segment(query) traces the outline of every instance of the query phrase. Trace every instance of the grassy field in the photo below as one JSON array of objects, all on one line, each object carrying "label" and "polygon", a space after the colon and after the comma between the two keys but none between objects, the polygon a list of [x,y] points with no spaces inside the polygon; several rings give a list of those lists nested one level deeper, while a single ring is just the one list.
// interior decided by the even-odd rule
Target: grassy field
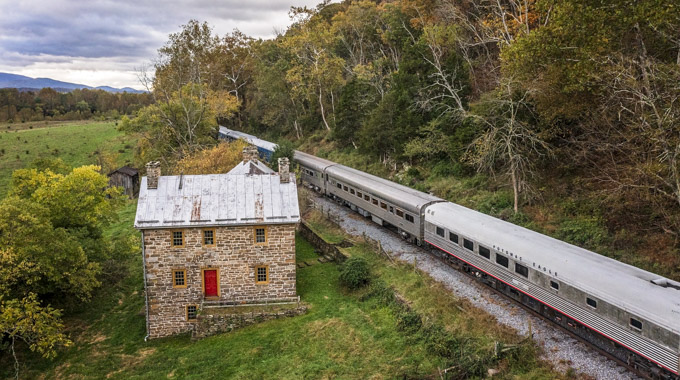
[{"label": "grassy field", "polygon": [[122,165],[132,160],[132,150],[133,142],[121,132],[117,131],[114,122],[74,122],[45,126],[41,128],[25,129],[9,132],[5,129],[0,128],[0,198],[7,193],[13,170],[27,167],[38,158],[61,158],[67,165],[76,166],[97,163],[97,158],[94,152],[98,150],[108,153],[113,156],[118,165]]},{"label": "grassy field", "polygon": [[[99,290],[91,302],[64,320],[74,345],[61,351],[55,360],[46,360],[22,350],[22,363],[21,378],[59,379],[64,378],[111,379],[212,378],[259,379],[264,378],[290,379],[305,378],[438,378],[438,368],[446,368],[452,361],[432,352],[430,343],[420,335],[403,331],[400,327],[400,314],[394,308],[366,295],[366,291],[348,292],[340,285],[338,265],[334,263],[319,263],[312,247],[298,235],[296,243],[297,260],[314,263],[297,271],[297,289],[303,301],[309,305],[309,312],[302,316],[266,322],[194,342],[187,335],[144,342],[145,328],[141,256],[137,254],[129,260],[129,272],[116,284],[106,286]],[[350,255],[364,257],[369,261],[376,281],[381,280],[401,295],[424,320],[441,324],[448,333],[469,344],[472,354],[492,355],[494,342],[516,343],[524,338],[497,326],[492,318],[446,292],[443,287],[405,265],[390,264],[374,254],[370,246],[361,243],[347,250]],[[545,379],[559,377],[535,358],[535,350],[529,345],[529,351],[514,360],[501,360],[496,363],[501,372],[499,378],[522,378]],[[131,227],[136,205],[131,201],[120,212],[120,220],[107,231],[113,238],[127,238],[138,235]],[[11,377],[11,366],[6,359],[0,359],[0,377]],[[340,234],[328,228],[332,235]]]}]

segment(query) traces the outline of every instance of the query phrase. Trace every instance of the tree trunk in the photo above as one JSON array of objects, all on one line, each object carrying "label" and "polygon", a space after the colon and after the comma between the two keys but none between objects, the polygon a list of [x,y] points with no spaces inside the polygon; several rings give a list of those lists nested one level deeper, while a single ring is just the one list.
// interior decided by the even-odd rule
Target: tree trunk
[{"label": "tree trunk", "polygon": [[511,171],[512,185],[513,185],[514,201],[514,213],[517,214],[518,212],[519,190],[519,189],[516,172],[513,168]]},{"label": "tree trunk", "polygon": [[325,114],[322,98],[322,91],[320,87],[319,92],[319,102],[321,111],[321,115],[325,126],[328,131],[330,131],[331,130],[328,124],[326,119]]}]

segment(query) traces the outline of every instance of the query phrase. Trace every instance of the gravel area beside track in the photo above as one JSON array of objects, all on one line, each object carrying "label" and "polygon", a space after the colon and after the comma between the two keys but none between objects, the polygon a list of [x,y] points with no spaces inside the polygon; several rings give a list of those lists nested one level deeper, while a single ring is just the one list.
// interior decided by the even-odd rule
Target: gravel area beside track
[{"label": "gravel area beside track", "polygon": [[575,339],[557,327],[544,320],[533,315],[518,305],[445,264],[422,248],[406,242],[395,233],[379,226],[349,209],[336,203],[325,197],[315,197],[314,201],[325,214],[330,213],[347,233],[354,236],[361,236],[365,233],[368,237],[381,242],[383,248],[395,258],[403,262],[412,263],[416,260],[418,268],[427,273],[436,280],[442,283],[457,296],[464,297],[476,306],[492,315],[502,324],[517,330],[520,335],[528,334],[530,320],[534,340],[544,348],[544,359],[552,363],[558,371],[565,372],[571,367],[581,373],[600,379],[640,379],[639,377],[605,356],[598,351]]}]

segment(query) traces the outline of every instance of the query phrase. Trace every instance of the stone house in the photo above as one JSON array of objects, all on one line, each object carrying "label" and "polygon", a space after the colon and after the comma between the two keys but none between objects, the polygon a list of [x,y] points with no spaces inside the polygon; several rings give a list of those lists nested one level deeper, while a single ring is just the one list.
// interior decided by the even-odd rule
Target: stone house
[{"label": "stone house", "polygon": [[295,177],[289,171],[288,159],[279,160],[279,174],[257,160],[257,151],[249,147],[244,150],[244,160],[227,174],[161,176],[159,162],[147,163],[147,176],[142,178],[134,227],[141,231],[146,299],[147,337],[156,338],[191,331],[202,307],[207,306],[292,301],[296,301],[295,227],[300,220]]}]

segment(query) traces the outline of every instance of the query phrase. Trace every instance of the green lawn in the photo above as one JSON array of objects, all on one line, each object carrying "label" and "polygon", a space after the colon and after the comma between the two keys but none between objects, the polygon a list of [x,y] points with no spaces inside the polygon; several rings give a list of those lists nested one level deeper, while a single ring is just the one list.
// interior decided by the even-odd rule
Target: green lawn
[{"label": "green lawn", "polygon": [[96,163],[97,159],[94,153],[97,149],[117,156],[116,160],[117,164],[122,165],[132,160],[132,147],[134,143],[121,132],[117,131],[114,122],[76,122],[68,124],[61,124],[42,128],[24,129],[17,132],[0,129],[0,197],[4,197],[8,190],[12,172],[17,169],[27,167],[38,158],[61,158],[67,165],[78,166]]},{"label": "green lawn", "polygon": [[[430,351],[425,340],[399,330],[397,311],[373,299],[362,297],[365,292],[350,293],[340,286],[338,265],[334,263],[319,263],[310,244],[297,235],[296,246],[298,261],[304,260],[314,264],[297,270],[297,289],[303,301],[309,305],[309,312],[302,316],[270,321],[194,342],[186,335],[144,342],[145,328],[141,254],[129,259],[129,273],[117,284],[104,286],[81,310],[71,314],[65,321],[74,344],[60,352],[55,360],[46,360],[22,350],[20,359],[22,363],[21,378],[85,378],[140,379],[183,378],[194,379],[215,378],[256,379],[268,378],[287,379],[310,378],[372,378],[431,377],[449,363]],[[492,318],[480,313],[407,265],[394,265],[376,256],[369,245],[360,244],[347,250],[352,255],[365,257],[370,263],[373,273],[402,295],[425,320],[438,322],[465,341],[473,338],[478,348],[485,352],[491,351],[495,340],[512,343],[522,339],[496,325]],[[533,352],[516,365],[504,364],[506,378],[552,378],[556,377],[544,365],[535,362]],[[131,228],[136,203],[131,200],[119,213],[120,219],[108,232],[113,238],[134,238],[138,234]],[[11,377],[8,359],[0,359],[0,377]]]}]

